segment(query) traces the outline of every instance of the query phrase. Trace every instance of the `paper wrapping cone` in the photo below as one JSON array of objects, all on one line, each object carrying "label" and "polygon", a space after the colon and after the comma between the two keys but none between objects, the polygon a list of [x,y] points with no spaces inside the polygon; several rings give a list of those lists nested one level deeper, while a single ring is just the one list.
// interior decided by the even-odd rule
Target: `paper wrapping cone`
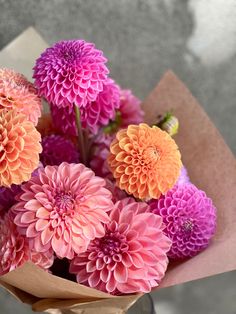
[{"label": "paper wrapping cone", "polygon": [[[150,95],[143,103],[143,107],[146,113],[146,122],[151,123],[155,121],[158,114],[163,114],[168,110],[173,109],[180,122],[180,131],[176,139],[183,157],[183,161],[189,172],[192,182],[204,190],[213,200],[218,212],[218,225],[217,232],[210,246],[203,252],[190,260],[170,266],[160,287],[164,287],[236,269],[236,188],[236,160],[222,138],[203,110],[184,85],[169,71]],[[47,273],[31,263],[27,263],[20,268],[1,277],[1,284],[21,301],[32,305],[34,311],[46,311],[52,314],[102,314],[124,313],[141,295],[135,295],[120,297],[114,297],[104,293],[66,280]],[[32,62],[35,57],[28,55],[24,62],[25,66],[31,67]],[[40,38],[41,44],[37,45],[39,55],[44,48],[44,41]],[[35,38],[39,38],[37,33],[31,29],[31,41],[33,36],[32,32],[37,34]],[[18,39],[18,47],[22,40]],[[11,66],[14,67],[14,61]],[[16,44],[14,47],[16,52]]]}]

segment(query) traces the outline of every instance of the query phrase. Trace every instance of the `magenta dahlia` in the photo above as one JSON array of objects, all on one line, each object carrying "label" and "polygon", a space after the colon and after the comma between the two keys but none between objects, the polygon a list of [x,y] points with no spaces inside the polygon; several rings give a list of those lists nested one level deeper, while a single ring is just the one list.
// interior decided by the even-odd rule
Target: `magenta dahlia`
[{"label": "magenta dahlia", "polygon": [[206,196],[205,192],[198,189],[190,183],[180,185],[176,185],[158,200],[151,200],[150,205],[151,211],[156,214],[161,216],[166,226],[164,230],[165,234],[172,240],[172,247],[168,254],[169,257],[173,259],[180,259],[194,256],[208,246],[210,240],[214,234],[216,229],[216,209],[213,204],[211,199]]},{"label": "magenta dahlia", "polygon": [[43,165],[43,166],[52,165],[59,165],[63,162],[74,163],[78,163],[79,161],[79,155],[77,147],[69,140],[60,135],[51,135],[43,137],[42,142],[42,152],[40,156],[40,159]]},{"label": "magenta dahlia", "polygon": [[110,219],[107,213],[112,207],[111,194],[105,187],[105,181],[101,178],[95,176],[94,172],[87,168],[82,164],[69,164],[64,162],[58,166],[47,166],[43,169],[39,171],[39,176],[33,178],[22,186],[23,193],[19,197],[19,201],[13,208],[14,212],[16,216],[14,221],[18,227],[19,232],[26,235],[32,248],[39,252],[46,252],[52,248],[57,257],[72,259],[75,253],[79,254],[86,250],[91,240],[98,238],[103,237],[105,232],[103,223],[108,223]]},{"label": "magenta dahlia", "polygon": [[43,269],[48,270],[52,266],[54,258],[52,251],[48,251],[44,253],[40,253],[30,249],[29,244],[27,238],[23,235],[19,234],[16,226],[13,221],[13,215],[11,211],[4,215],[4,217],[0,219],[0,275],[3,275],[15,269],[20,266],[27,261],[31,261]]},{"label": "magenta dahlia", "polygon": [[35,80],[35,84],[38,89],[41,96],[45,97],[48,102],[59,107],[72,106],[74,104],[80,107],[85,107],[90,101],[95,101],[98,95],[103,89],[103,84],[107,79],[107,75],[109,72],[105,64],[107,60],[103,55],[102,51],[95,48],[94,44],[85,42],[84,40],[66,40],[55,43],[52,47],[46,49],[36,61],[34,68],[34,72],[33,76]]},{"label": "magenta dahlia", "polygon": [[162,232],[163,226],[161,217],[148,212],[149,208],[147,204],[140,202],[136,202],[131,199],[125,199],[116,203],[110,214],[111,221],[105,226],[105,234],[103,237],[94,239],[90,244],[87,251],[76,256],[71,263],[70,268],[71,273],[76,274],[78,283],[84,284],[90,287],[113,294],[124,294],[140,292],[150,292],[151,288],[158,285],[164,274],[168,263],[168,259],[166,254],[170,247],[171,242]]}]

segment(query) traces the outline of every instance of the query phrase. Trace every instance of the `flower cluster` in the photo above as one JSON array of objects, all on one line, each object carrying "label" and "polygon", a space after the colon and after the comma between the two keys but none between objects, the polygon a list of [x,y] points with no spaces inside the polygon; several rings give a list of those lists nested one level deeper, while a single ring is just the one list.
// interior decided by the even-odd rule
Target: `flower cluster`
[{"label": "flower cluster", "polygon": [[[33,74],[34,84],[28,82],[24,76],[9,69],[0,69],[0,275],[4,275],[29,261],[56,275],[72,278],[81,284],[114,295],[148,292],[159,285],[167,269],[169,260],[190,258],[208,246],[216,228],[216,210],[210,198],[191,183],[186,169],[182,164],[180,152],[173,138],[179,128],[178,119],[168,112],[156,125],[145,125],[141,101],[129,90],[123,89],[108,75],[107,60],[95,45],[81,40],[66,40],[57,43],[44,51],[36,61]],[[49,112],[41,117],[41,99],[48,101]],[[63,266],[63,275],[57,268],[58,263]]]}]

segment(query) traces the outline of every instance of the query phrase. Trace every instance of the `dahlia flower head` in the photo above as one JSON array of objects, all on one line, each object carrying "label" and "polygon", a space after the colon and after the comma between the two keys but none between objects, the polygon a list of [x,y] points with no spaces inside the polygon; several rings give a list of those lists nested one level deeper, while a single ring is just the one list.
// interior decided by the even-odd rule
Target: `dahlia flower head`
[{"label": "dahlia flower head", "polygon": [[180,170],[182,165],[180,153],[176,144],[169,134],[155,126],[151,127],[143,123],[138,125],[129,125],[127,129],[123,129],[118,132],[110,147],[110,154],[108,158],[108,164],[119,188],[124,190],[136,198],[146,200],[152,198],[158,198],[174,186],[180,174]]},{"label": "dahlia flower head", "polygon": [[185,183],[187,184],[175,185],[172,189],[167,192],[165,196],[162,195],[159,200],[151,200],[150,205],[151,211],[156,214],[161,216],[166,226],[164,232],[172,241],[172,246],[168,254],[169,257],[173,259],[181,259],[189,257],[192,257],[207,247],[211,238],[214,234],[216,229],[216,209],[213,204],[211,199],[202,191],[190,183]]},{"label": "dahlia flower head", "polygon": [[12,70],[4,68],[0,68],[0,109],[4,108],[8,110],[14,109],[19,113],[23,113],[27,118],[30,121],[37,126],[38,120],[41,115],[42,106],[40,97],[38,96],[37,91],[33,84],[28,81],[23,75]]},{"label": "dahlia flower head", "polygon": [[30,249],[29,244],[27,238],[23,235],[19,234],[16,226],[13,221],[14,217],[13,213],[10,210],[4,217],[0,218],[0,275],[3,275],[15,269],[23,264],[28,261],[30,261],[34,263],[43,269],[48,270],[52,266],[54,259],[53,252],[50,250],[44,253],[40,253]]},{"label": "dahlia flower head", "polygon": [[112,208],[111,193],[105,187],[105,180],[95,176],[94,172],[82,164],[69,164],[64,162],[58,166],[47,166],[43,169],[40,169],[38,177],[34,177],[22,186],[22,192],[18,197],[19,201],[13,208],[15,215],[14,221],[17,226],[20,233],[25,234],[29,241],[30,247],[36,251],[41,252],[46,252],[52,249],[57,257],[72,259],[74,255],[86,251],[91,240],[104,236],[105,232],[104,224],[109,222],[110,219],[107,213]]},{"label": "dahlia flower head", "polygon": [[76,105],[81,108],[86,107],[89,102],[95,101],[98,95],[103,89],[103,85],[106,80],[109,72],[105,64],[107,60],[103,55],[102,51],[95,48],[94,44],[86,42],[83,40],[65,40],[56,43],[51,47],[46,49],[36,61],[33,77],[35,79],[35,83],[40,95],[44,97],[48,102],[60,108]]},{"label": "dahlia flower head", "polygon": [[42,149],[40,143],[41,137],[32,122],[28,121],[26,116],[14,110],[0,109],[0,186],[10,187],[13,184],[19,184],[30,179],[32,172],[38,167],[39,161],[39,155]]},{"label": "dahlia flower head", "polygon": [[[103,89],[98,95],[95,101],[87,103],[86,107],[80,107],[80,115],[81,121],[83,128],[87,128],[92,134],[97,134],[100,127],[107,125],[109,121],[115,118],[116,109],[118,109],[120,105],[120,87],[111,79],[109,77],[103,85]],[[74,108],[69,105],[65,107],[58,108],[52,104],[50,107],[54,125],[61,133],[73,136],[77,136],[77,131],[75,113]]]},{"label": "dahlia flower head", "polygon": [[79,155],[77,147],[68,139],[67,139],[60,135],[56,135],[52,135],[46,136],[42,138],[42,152],[40,156],[40,159],[43,165],[43,166],[52,165],[59,165],[63,162],[74,163],[78,163],[79,161]]},{"label": "dahlia flower head", "polygon": [[110,222],[105,225],[105,235],[101,238],[94,239],[90,244],[86,252],[79,254],[71,261],[70,272],[76,275],[78,283],[116,295],[140,292],[150,292],[152,287],[158,286],[165,273],[168,263],[168,259],[166,254],[170,247],[171,241],[163,234],[163,226],[161,217],[153,214],[149,212],[149,206],[141,202],[136,202],[129,197],[116,203],[110,213]]}]

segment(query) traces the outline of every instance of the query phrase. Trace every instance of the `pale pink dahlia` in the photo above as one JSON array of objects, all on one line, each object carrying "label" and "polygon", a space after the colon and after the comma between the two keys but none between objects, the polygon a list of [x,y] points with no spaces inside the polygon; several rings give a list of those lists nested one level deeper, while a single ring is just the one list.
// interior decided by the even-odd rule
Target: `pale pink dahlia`
[{"label": "pale pink dahlia", "polygon": [[14,109],[19,113],[25,114],[28,120],[32,122],[35,125],[37,125],[39,117],[41,116],[41,108],[42,110],[41,100],[37,93],[37,91],[32,83],[29,82],[23,75],[12,70],[4,68],[0,68],[0,110],[5,108],[9,110]]},{"label": "pale pink dahlia", "polygon": [[39,176],[32,179],[21,187],[23,191],[19,197],[20,201],[14,207],[14,211],[16,215],[15,222],[21,234],[26,234],[32,248],[39,252],[46,252],[52,248],[56,255],[60,258],[65,258],[72,259],[75,253],[78,254],[85,251],[91,240],[104,236],[105,231],[103,224],[109,222],[109,217],[107,213],[112,207],[111,194],[105,187],[105,181],[101,178],[95,176],[94,172],[87,168],[82,164],[73,164],[63,163],[58,166],[47,166],[43,169],[39,171]]},{"label": "pale pink dahlia", "polygon": [[211,238],[214,234],[216,229],[216,209],[213,204],[211,199],[206,196],[205,192],[198,190],[192,183],[185,183],[187,184],[176,185],[158,200],[151,200],[150,205],[151,211],[162,217],[166,227],[164,230],[165,234],[172,240],[172,247],[168,254],[169,257],[173,259],[179,259],[193,256],[207,247]]},{"label": "pale pink dahlia", "polygon": [[144,120],[144,113],[142,109],[141,108],[141,102],[137,97],[133,95],[131,90],[121,90],[120,93],[120,106],[119,110],[121,115],[121,127],[124,128],[128,127],[131,124],[139,124],[143,122]]},{"label": "pale pink dahlia", "polygon": [[162,232],[163,226],[161,217],[148,212],[149,208],[147,204],[126,199],[116,203],[110,214],[111,221],[105,226],[105,235],[101,238],[97,238],[90,243],[87,251],[78,255],[71,263],[70,268],[70,272],[76,274],[79,283],[113,294],[124,294],[140,292],[150,292],[152,287],[157,286],[164,275],[168,263],[168,259],[166,254],[170,247],[171,242]]},{"label": "pale pink dahlia", "polygon": [[42,152],[40,156],[41,161],[44,166],[51,165],[59,165],[63,162],[74,163],[78,163],[79,161],[79,155],[77,147],[69,140],[60,135],[51,135],[43,137],[42,142]]},{"label": "pale pink dahlia", "polygon": [[85,42],[84,40],[66,40],[55,43],[52,47],[46,49],[36,61],[34,68],[34,72],[33,76],[35,80],[35,84],[38,89],[41,96],[45,97],[47,101],[59,107],[72,106],[74,104],[80,107],[85,107],[88,102],[95,101],[98,95],[103,89],[103,84],[107,79],[107,75],[109,72],[105,64],[107,60],[103,55],[102,51],[95,48],[94,44]]},{"label": "pale pink dahlia", "polygon": [[[86,107],[80,108],[81,120],[83,127],[89,129],[93,134],[97,133],[99,128],[109,123],[109,121],[115,118],[116,109],[120,107],[120,87],[110,78],[104,83],[104,87],[103,91],[99,93],[95,101],[88,103]],[[76,126],[74,109],[69,104],[68,106],[59,108],[55,106],[50,105],[53,123],[57,129],[63,134],[74,136],[77,134],[77,130]]]},{"label": "pale pink dahlia", "polygon": [[52,266],[54,258],[52,251],[48,251],[44,253],[35,252],[34,250],[30,250],[27,238],[23,235],[19,234],[16,226],[13,221],[13,215],[11,211],[4,215],[4,217],[0,219],[0,275],[3,275],[10,271],[11,271],[22,265],[24,262],[31,261],[43,269],[48,270]]}]

